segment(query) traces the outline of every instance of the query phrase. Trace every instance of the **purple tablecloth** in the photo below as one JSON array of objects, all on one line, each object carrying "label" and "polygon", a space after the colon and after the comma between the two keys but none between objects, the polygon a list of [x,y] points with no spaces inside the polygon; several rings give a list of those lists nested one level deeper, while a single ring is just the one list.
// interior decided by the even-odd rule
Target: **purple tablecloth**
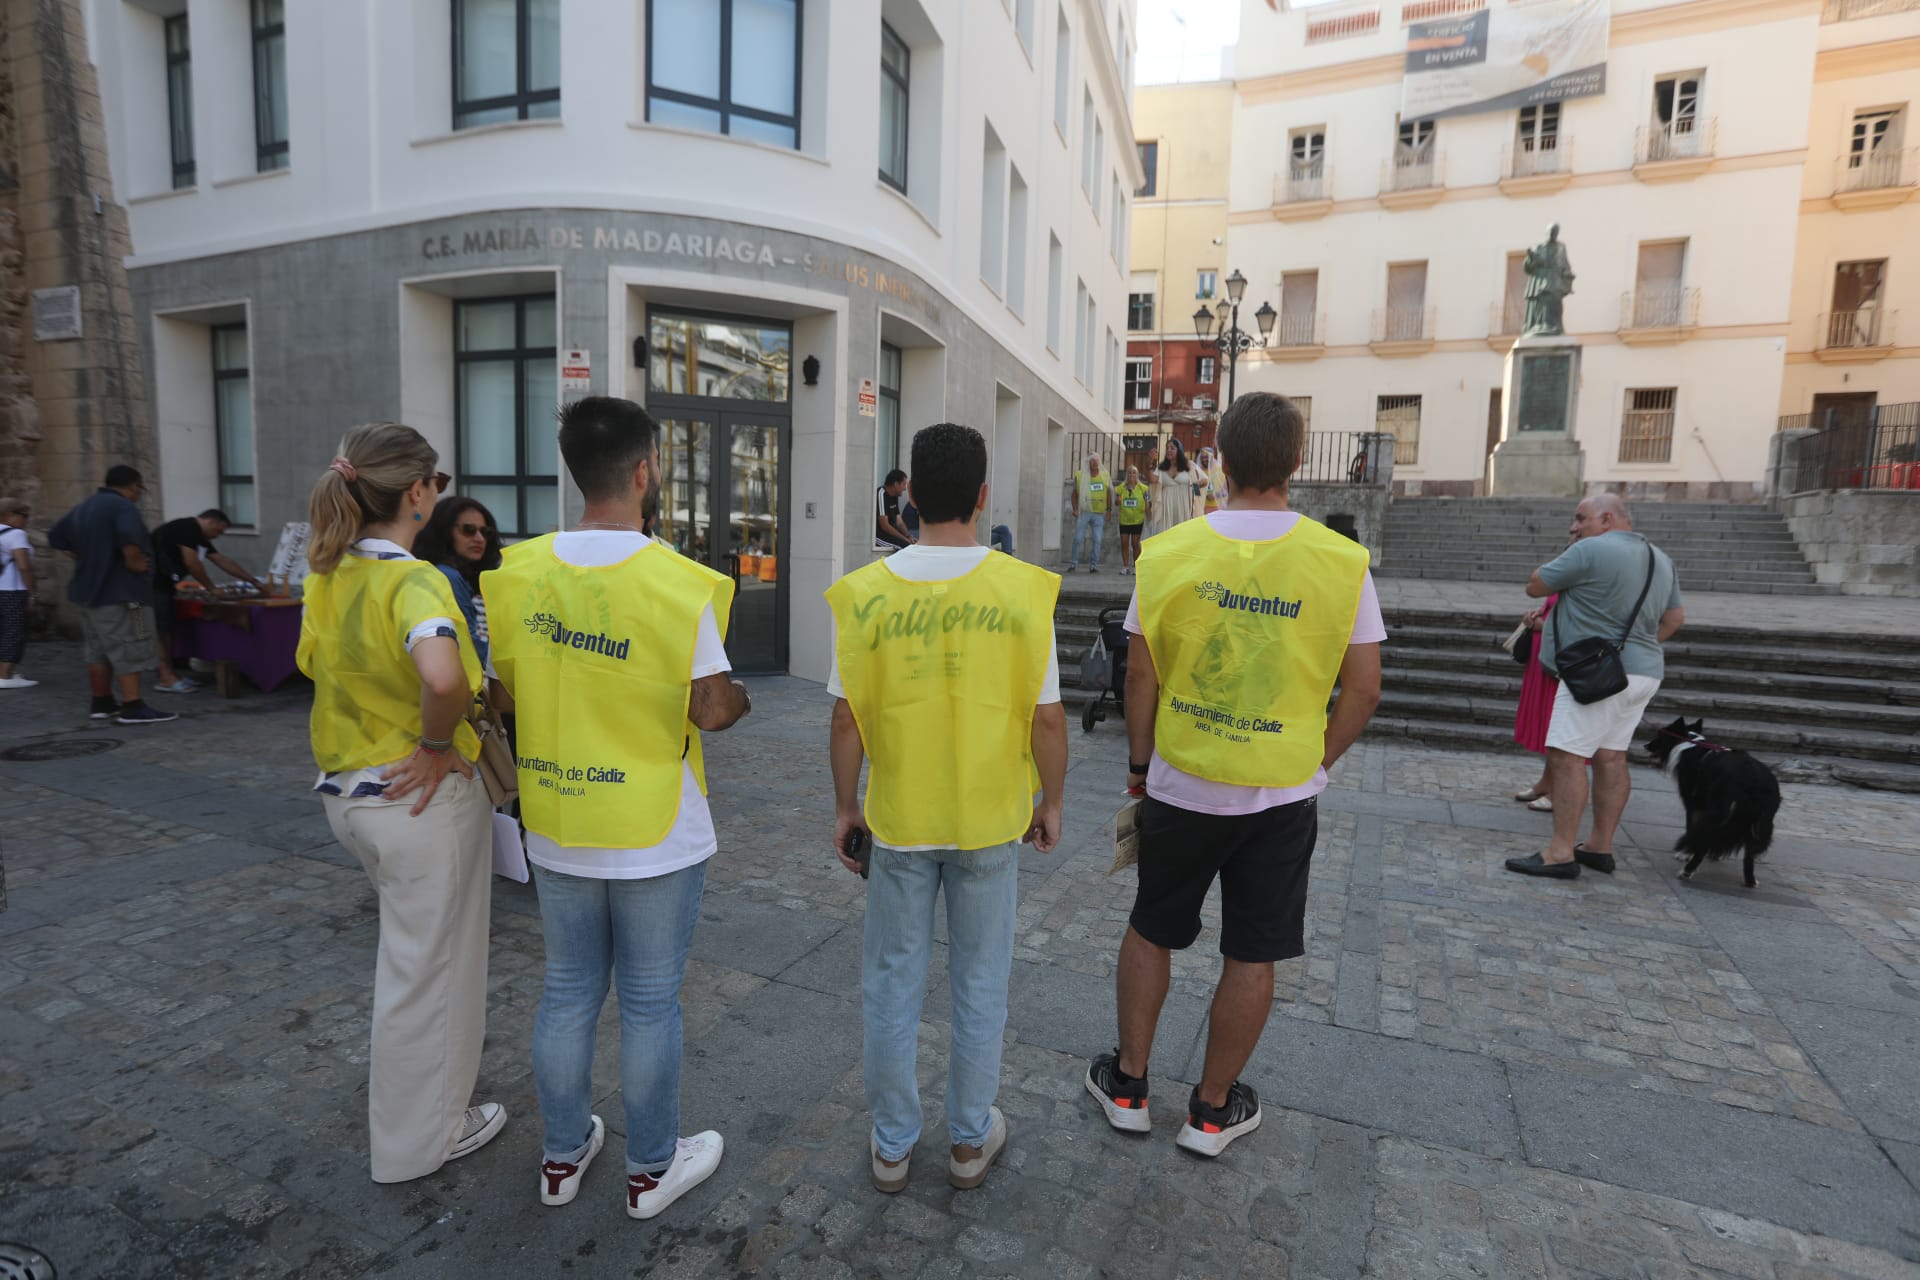
[{"label": "purple tablecloth", "polygon": [[211,612],[237,619],[244,609],[245,624],[209,616],[183,602],[175,622],[173,645],[175,660],[194,658],[210,662],[229,661],[261,690],[269,692],[297,672],[296,654],[303,610],[299,606],[227,603],[211,605]]}]

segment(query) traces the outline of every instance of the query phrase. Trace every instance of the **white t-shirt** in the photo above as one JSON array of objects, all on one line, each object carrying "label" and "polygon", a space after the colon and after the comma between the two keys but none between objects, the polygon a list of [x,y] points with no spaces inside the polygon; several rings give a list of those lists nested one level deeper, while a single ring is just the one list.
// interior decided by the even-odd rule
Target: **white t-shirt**
[{"label": "white t-shirt", "polygon": [[[525,849],[529,861],[549,870],[587,878],[632,879],[659,877],[704,861],[717,851],[717,840],[708,802],[699,790],[691,765],[683,761],[679,812],[666,837],[653,846],[626,848],[565,847],[530,829],[526,832]],[[581,530],[558,533],[553,542],[554,555],[566,563],[583,567],[603,567],[623,561],[645,547],[646,535],[618,530]],[[700,617],[691,668],[692,680],[732,670],[711,605]]]},{"label": "white t-shirt", "polygon": [[[990,548],[982,546],[953,547],[918,544],[897,551],[887,559],[887,569],[907,581],[922,582],[948,581],[965,575],[981,564],[990,553]],[[1047,645],[1048,665],[1036,705],[1043,706],[1060,702],[1058,656],[1050,619]],[[835,698],[845,698],[837,663],[837,636],[830,635],[832,662],[826,691]]]},{"label": "white t-shirt", "polygon": [[[1188,774],[1165,761],[1156,750],[1151,756],[1146,790],[1152,798],[1188,811],[1219,815],[1239,815],[1259,812],[1319,795],[1328,786],[1325,770],[1317,770],[1311,780],[1298,786],[1283,788],[1249,787],[1215,781]],[[1258,510],[1218,511],[1204,517],[1216,533],[1238,541],[1266,541],[1284,536],[1297,524],[1299,513]],[[1387,634],[1370,571],[1365,575],[1349,644],[1385,642]],[[1124,625],[1131,635],[1143,635],[1136,589]]]},{"label": "white t-shirt", "polygon": [[0,524],[0,591],[25,591],[26,585],[23,576],[15,563],[12,552],[16,549],[27,551],[31,556],[31,543],[28,535],[24,530]]}]

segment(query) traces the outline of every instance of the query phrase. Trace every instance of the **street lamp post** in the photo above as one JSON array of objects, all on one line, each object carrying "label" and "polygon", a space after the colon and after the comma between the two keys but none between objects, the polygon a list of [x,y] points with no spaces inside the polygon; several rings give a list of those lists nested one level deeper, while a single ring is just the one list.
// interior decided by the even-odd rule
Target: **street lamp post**
[{"label": "street lamp post", "polygon": [[1202,345],[1212,344],[1228,362],[1229,372],[1227,401],[1222,410],[1231,405],[1236,391],[1236,367],[1239,356],[1257,346],[1265,347],[1279,315],[1266,301],[1255,314],[1259,339],[1239,327],[1238,316],[1247,281],[1237,268],[1226,281],[1228,298],[1218,303],[1217,310],[1202,306],[1192,315],[1196,333]]}]

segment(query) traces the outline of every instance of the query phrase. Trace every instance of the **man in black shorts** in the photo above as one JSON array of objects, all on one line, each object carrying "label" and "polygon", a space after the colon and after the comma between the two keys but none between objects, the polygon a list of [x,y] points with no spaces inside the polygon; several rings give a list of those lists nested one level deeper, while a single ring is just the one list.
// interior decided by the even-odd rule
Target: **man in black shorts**
[{"label": "man in black shorts", "polygon": [[[1273,964],[1301,956],[1309,866],[1317,835],[1317,800],[1330,766],[1355,742],[1379,702],[1382,622],[1364,547],[1288,509],[1288,483],[1300,460],[1305,428],[1299,411],[1279,395],[1242,395],[1220,421],[1218,436],[1230,498],[1229,506],[1149,539],[1137,564],[1125,697],[1130,751],[1128,790],[1146,792],[1139,813],[1138,890],[1117,965],[1118,1048],[1092,1061],[1085,1083],[1117,1130],[1149,1132],[1147,1064],[1170,977],[1171,952],[1193,945],[1202,930],[1201,909],[1216,876],[1221,882],[1223,971],[1212,1005],[1202,1078],[1190,1097],[1177,1145],[1210,1158],[1261,1123],[1258,1096],[1241,1079],[1273,1004]],[[1341,692],[1330,713],[1327,702],[1337,678]]]},{"label": "man in black shorts", "polygon": [[253,586],[263,596],[270,592],[240,564],[218,550],[212,541],[226,532],[231,522],[223,510],[209,509],[197,516],[183,517],[166,522],[154,531],[154,612],[159,645],[157,690],[172,693],[191,693],[199,687],[197,683],[176,673],[173,663],[172,640],[176,584],[189,578],[196,580],[210,592],[215,586],[206,566],[208,560],[228,574]]}]

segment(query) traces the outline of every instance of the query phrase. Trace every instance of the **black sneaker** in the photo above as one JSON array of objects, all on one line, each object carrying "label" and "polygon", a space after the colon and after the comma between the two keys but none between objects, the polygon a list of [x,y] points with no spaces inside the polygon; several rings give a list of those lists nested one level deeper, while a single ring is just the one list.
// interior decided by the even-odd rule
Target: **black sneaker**
[{"label": "black sneaker", "polygon": [[117,723],[129,725],[153,724],[174,721],[179,718],[176,714],[160,711],[141,701],[137,701],[120,707],[115,719]]},{"label": "black sneaker", "polygon": [[1087,1091],[1100,1102],[1112,1127],[1123,1132],[1148,1133],[1151,1127],[1148,1105],[1148,1080],[1144,1077],[1123,1080],[1118,1065],[1118,1049],[1113,1053],[1096,1057],[1089,1067],[1085,1081]]},{"label": "black sneaker", "polygon": [[1542,854],[1535,853],[1523,858],[1508,858],[1504,865],[1510,871],[1529,876],[1564,879],[1577,879],[1580,873],[1582,863],[1573,860],[1563,863],[1550,863],[1545,861]]},{"label": "black sneaker", "polygon": [[93,697],[91,705],[90,718],[98,720],[111,719],[120,711],[120,704],[110,695]]},{"label": "black sneaker", "polygon": [[1190,1099],[1187,1120],[1177,1138],[1177,1146],[1208,1158],[1218,1156],[1237,1138],[1258,1128],[1261,1122],[1261,1111],[1255,1090],[1237,1080],[1230,1088],[1224,1107],[1215,1109],[1201,1101],[1197,1086]]}]

